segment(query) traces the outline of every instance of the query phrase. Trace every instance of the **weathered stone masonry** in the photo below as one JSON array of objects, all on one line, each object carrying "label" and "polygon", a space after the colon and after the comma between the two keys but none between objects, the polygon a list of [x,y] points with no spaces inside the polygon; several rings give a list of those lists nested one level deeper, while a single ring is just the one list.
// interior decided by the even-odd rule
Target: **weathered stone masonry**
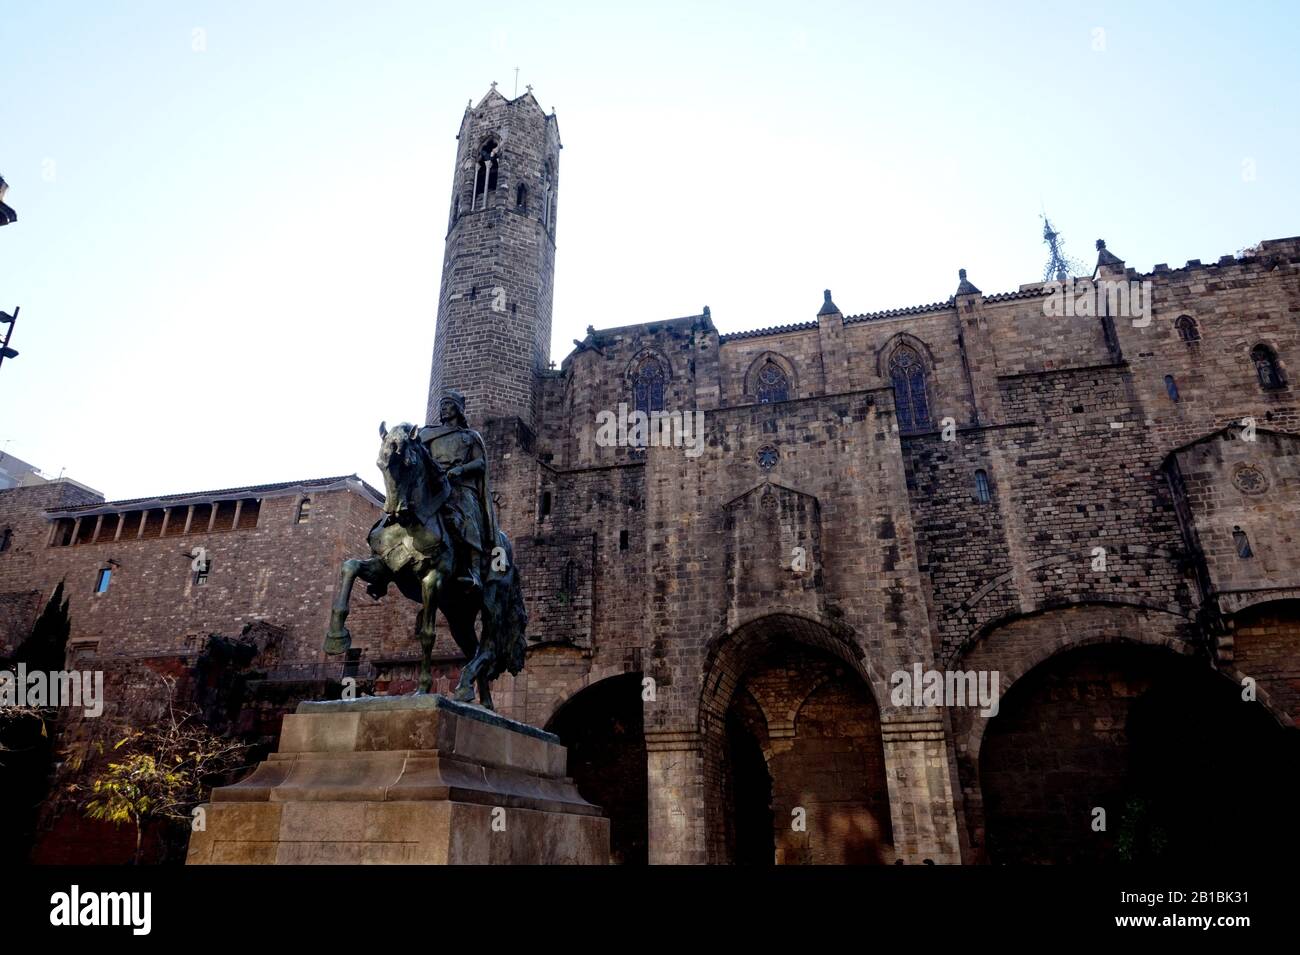
[{"label": "weathered stone masonry", "polygon": [[[806,320],[722,335],[708,308],[684,317],[589,331],[556,369],[549,364],[559,140],[556,122],[529,94],[509,102],[493,90],[461,120],[428,407],[445,386],[462,391],[487,442],[498,513],[527,581],[531,646],[526,670],[499,683],[498,705],[511,716],[574,734],[574,774],[609,795],[616,844],[656,862],[965,862],[1105,859],[1115,837],[1091,838],[1084,812],[1103,803],[1122,821],[1135,793],[1158,806],[1162,791],[1138,788],[1124,768],[1167,720],[1215,713],[1225,750],[1261,753],[1273,730],[1293,740],[1300,679],[1297,408],[1293,379],[1300,343],[1300,238],[1267,241],[1245,254],[1139,274],[1102,248],[1097,278],[1152,283],[1150,321],[1124,315],[1052,316],[1041,282],[986,296],[963,274],[953,295],[932,304],[846,317],[829,294]],[[289,629],[294,658],[314,662],[339,559],[362,548],[375,505],[353,490],[314,495],[339,521],[307,539],[300,572],[272,595],[257,590],[265,553],[293,529],[293,496],[267,499],[239,560],[242,583],[216,611],[183,590],[184,566],[165,590],[131,591],[131,628],[102,611],[137,578],[122,559],[122,591],[77,597],[72,617],[108,647],[144,653],[177,647],[187,634],[263,617]],[[106,544],[48,547],[49,527],[87,501],[51,499],[13,519],[33,571],[14,574],[11,553],[0,554],[0,619],[21,619],[60,575],[90,583]],[[997,672],[1008,712],[895,704],[890,676],[911,667]],[[402,689],[414,649],[409,607],[356,596],[358,644],[379,688]],[[705,448],[697,458],[680,447],[609,446],[598,440],[597,415],[620,407],[697,413]],[[178,562],[184,537],[116,548],[136,561]],[[1256,681],[1257,699],[1241,718],[1231,705],[1244,677]],[[455,677],[456,654],[443,637],[444,678]],[[213,534],[217,571],[232,564]]]}]

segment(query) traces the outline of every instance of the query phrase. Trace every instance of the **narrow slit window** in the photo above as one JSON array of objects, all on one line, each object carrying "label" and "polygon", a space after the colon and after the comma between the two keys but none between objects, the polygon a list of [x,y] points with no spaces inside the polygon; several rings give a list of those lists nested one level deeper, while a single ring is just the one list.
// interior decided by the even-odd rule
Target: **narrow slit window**
[{"label": "narrow slit window", "polygon": [[1165,389],[1170,400],[1176,403],[1180,401],[1179,391],[1175,380],[1172,375],[1166,375],[1164,378]]},{"label": "narrow slit window", "polygon": [[1247,534],[1237,525],[1233,530],[1233,538],[1236,551],[1239,558],[1248,559],[1253,557],[1253,552]]},{"label": "narrow slit window", "polygon": [[295,523],[300,525],[310,523],[312,503],[310,498],[304,498],[299,505],[296,517]]},{"label": "narrow slit window", "polygon": [[1256,370],[1260,386],[1267,390],[1281,389],[1285,384],[1276,352],[1267,345],[1259,344],[1251,351],[1251,358]]},{"label": "narrow slit window", "polygon": [[982,504],[987,504],[991,501],[990,487],[986,470],[980,469],[975,472],[975,492],[976,500]]},{"label": "narrow slit window", "polygon": [[110,584],[112,571],[111,568],[106,567],[99,569],[95,586],[95,594],[102,594],[108,591]]}]

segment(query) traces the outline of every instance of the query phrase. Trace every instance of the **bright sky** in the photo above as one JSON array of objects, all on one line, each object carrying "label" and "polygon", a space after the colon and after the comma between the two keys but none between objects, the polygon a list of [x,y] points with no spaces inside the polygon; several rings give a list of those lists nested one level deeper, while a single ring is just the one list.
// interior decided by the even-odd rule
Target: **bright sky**
[{"label": "bright sky", "polygon": [[0,309],[23,307],[13,342],[21,357],[0,367],[0,447],[56,475],[60,470],[117,498],[352,473],[376,483],[377,424],[423,417],[458,123],[468,100],[479,101],[493,79],[507,96],[530,83],[544,108],[556,107],[562,138],[553,360],[560,362],[589,323],[601,328],[697,313],[705,303],[723,332],[812,319],[827,286],[846,315],[946,299],[962,266],[987,294],[1040,279],[1046,255],[1038,215],[1046,207],[1074,257],[1091,267],[1097,236],[1135,268],[1213,259],[1261,240],[1300,233],[1298,8],[1288,3],[1025,3],[1021,4],[801,2],[715,4],[645,0],[634,13],[615,4],[324,2],[15,3],[0,2],[0,168],[19,222],[0,230]]}]

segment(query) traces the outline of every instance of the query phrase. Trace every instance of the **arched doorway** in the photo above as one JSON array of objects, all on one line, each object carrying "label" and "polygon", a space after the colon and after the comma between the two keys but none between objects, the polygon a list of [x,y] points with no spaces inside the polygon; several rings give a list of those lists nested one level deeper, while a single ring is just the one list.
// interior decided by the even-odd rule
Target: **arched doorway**
[{"label": "arched doorway", "polygon": [[643,721],[641,673],[634,673],[608,678],[585,688],[564,703],[548,722],[545,729],[558,735],[568,750],[568,775],[573,778],[583,798],[603,809],[610,819],[611,861],[626,864],[646,864],[648,860],[647,760]]},{"label": "arched doorway", "polygon": [[713,649],[702,705],[702,727],[711,861],[744,864],[852,864],[884,862],[893,852],[879,711],[850,644],[826,627],[804,617],[774,615],[754,622],[722,639]]},{"label": "arched doorway", "polygon": [[[1199,658],[1179,655],[1166,648],[1119,641],[1060,652],[1030,671],[1008,690],[984,734],[978,757],[989,860],[995,863],[1092,863],[1241,861],[1246,858],[1283,857],[1296,846],[1297,826],[1288,808],[1287,782],[1297,758],[1297,734],[1282,728],[1260,704],[1243,701],[1240,689]],[[1104,811],[1105,830],[1099,829],[1099,809]]]}]

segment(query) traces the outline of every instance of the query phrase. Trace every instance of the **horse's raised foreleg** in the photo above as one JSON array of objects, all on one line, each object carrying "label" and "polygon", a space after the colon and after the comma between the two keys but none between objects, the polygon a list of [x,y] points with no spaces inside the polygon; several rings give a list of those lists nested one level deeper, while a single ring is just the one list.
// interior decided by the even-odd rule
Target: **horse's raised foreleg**
[{"label": "horse's raised foreleg", "polygon": [[357,576],[369,582],[373,587],[381,582],[387,585],[388,569],[379,558],[374,557],[365,560],[349,559],[344,561],[341,568],[340,581],[333,603],[329,630],[324,645],[324,651],[332,656],[346,652],[351,647],[351,635],[346,625],[352,588]]}]

